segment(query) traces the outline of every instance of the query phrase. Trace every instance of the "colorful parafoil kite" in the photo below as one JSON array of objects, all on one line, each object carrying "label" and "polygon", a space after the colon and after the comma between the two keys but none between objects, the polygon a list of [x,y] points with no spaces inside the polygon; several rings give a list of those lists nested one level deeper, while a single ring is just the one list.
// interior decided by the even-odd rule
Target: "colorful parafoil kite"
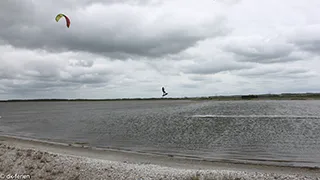
[{"label": "colorful parafoil kite", "polygon": [[65,15],[60,13],[60,14],[57,15],[55,19],[57,23],[63,16],[66,20],[66,25],[69,29],[70,25],[70,19]]}]

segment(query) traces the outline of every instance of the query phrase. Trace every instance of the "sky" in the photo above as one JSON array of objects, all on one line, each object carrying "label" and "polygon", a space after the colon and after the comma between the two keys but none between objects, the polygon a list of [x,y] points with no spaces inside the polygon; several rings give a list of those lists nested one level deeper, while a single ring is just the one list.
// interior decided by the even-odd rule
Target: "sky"
[{"label": "sky", "polygon": [[[63,98],[144,98],[162,97],[161,87],[165,87],[169,97],[187,97],[244,94],[286,93],[291,92],[320,92],[320,0],[267,0],[170,0],[166,1],[154,0],[74,0],[45,1],[41,0],[0,0],[0,99]],[[66,14],[71,20],[70,28],[66,28],[66,22],[63,18],[57,23],[54,17],[60,13]]]}]

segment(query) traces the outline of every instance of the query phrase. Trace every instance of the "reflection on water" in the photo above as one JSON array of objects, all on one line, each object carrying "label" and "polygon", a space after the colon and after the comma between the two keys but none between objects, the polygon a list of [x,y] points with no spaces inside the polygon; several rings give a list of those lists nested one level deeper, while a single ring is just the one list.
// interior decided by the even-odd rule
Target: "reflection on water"
[{"label": "reflection on water", "polygon": [[298,166],[320,166],[320,101],[220,101],[198,102],[170,101],[121,101],[116,102],[26,102],[0,103],[0,113],[1,117],[0,133],[5,134],[11,134],[45,139],[44,138],[68,142],[77,141],[87,142],[93,146],[123,148],[140,151],[159,153],[195,156],[210,160],[217,160]]}]

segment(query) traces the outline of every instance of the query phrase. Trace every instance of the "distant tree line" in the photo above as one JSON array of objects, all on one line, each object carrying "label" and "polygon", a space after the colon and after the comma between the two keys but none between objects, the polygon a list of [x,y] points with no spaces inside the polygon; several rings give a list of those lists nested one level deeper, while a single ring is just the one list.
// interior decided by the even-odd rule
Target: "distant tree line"
[{"label": "distant tree line", "polygon": [[242,95],[222,96],[218,96],[196,97],[189,97],[173,98],[167,97],[169,98],[129,98],[107,99],[59,99],[55,98],[49,99],[16,99],[4,100],[0,100],[0,102],[13,102],[34,101],[116,101],[127,100],[125,101],[132,100],[237,100],[264,99],[290,99],[294,100],[301,99],[301,100],[309,98],[310,99],[320,99],[320,93],[284,93],[280,94],[271,94],[249,95]]},{"label": "distant tree line", "polygon": [[251,99],[258,98],[258,95],[244,95],[240,97],[243,99]]}]

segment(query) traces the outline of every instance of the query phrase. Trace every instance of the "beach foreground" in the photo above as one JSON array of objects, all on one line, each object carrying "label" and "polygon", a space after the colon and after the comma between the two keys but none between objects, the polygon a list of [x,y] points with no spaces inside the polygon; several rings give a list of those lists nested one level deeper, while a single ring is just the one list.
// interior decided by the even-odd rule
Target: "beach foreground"
[{"label": "beach foreground", "polygon": [[92,180],[96,179],[125,180],[169,179],[198,180],[220,180],[268,179],[288,179],[293,180],[308,179],[320,180],[320,173],[319,169],[310,169],[249,165],[203,162],[184,159],[179,159],[172,157],[159,156],[111,150],[103,150],[95,149],[79,145],[80,147],[73,145],[53,143],[5,136],[0,136],[0,179],[48,179],[56,180],[60,179],[75,180]]}]

